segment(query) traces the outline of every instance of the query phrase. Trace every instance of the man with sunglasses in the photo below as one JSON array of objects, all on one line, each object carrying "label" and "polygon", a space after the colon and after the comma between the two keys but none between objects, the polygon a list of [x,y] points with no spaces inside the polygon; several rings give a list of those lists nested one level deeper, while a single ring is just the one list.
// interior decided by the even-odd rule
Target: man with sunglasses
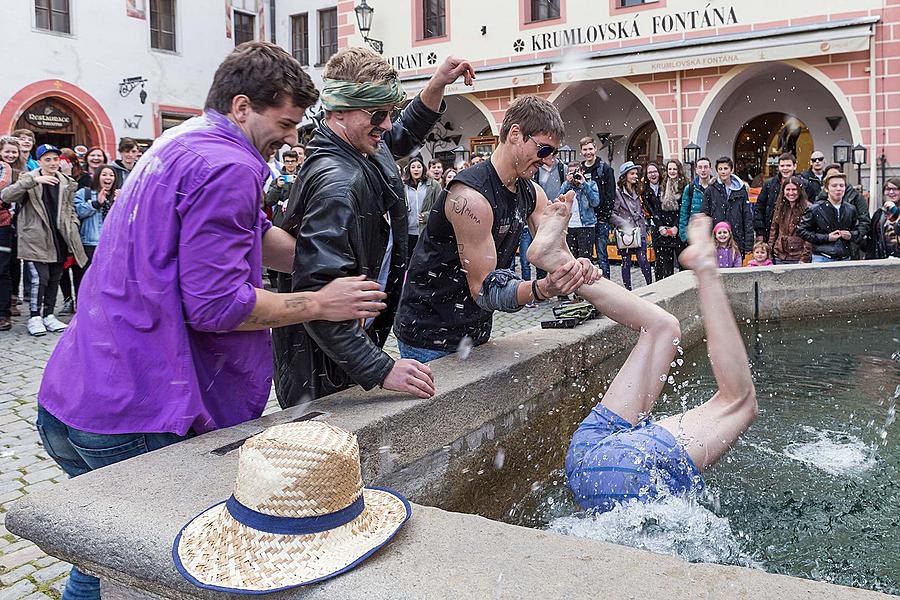
[{"label": "man with sunglasses", "polygon": [[[490,336],[494,311],[516,312],[528,303],[571,293],[583,283],[591,283],[600,277],[599,270],[587,259],[569,259],[545,278],[525,282],[509,268],[526,224],[538,236],[549,202],[543,189],[531,179],[544,160],[555,153],[564,133],[564,125],[557,108],[551,103],[537,96],[521,96],[508,106],[499,134],[499,145],[490,158],[461,172],[438,198],[411,259],[407,279],[394,325],[401,356],[425,362],[486,342]],[[571,202],[576,193],[572,191],[567,196]]]},{"label": "man with sunglasses", "polygon": [[811,154],[810,161],[810,168],[800,173],[801,177],[806,179],[815,190],[816,195],[810,196],[810,202],[813,202],[815,197],[821,190],[824,182],[826,161],[824,153],[817,150]]},{"label": "man with sunglasses", "polygon": [[279,290],[313,291],[344,275],[363,275],[376,282],[387,295],[387,309],[374,319],[333,323],[318,320],[273,331],[276,372],[276,391],[282,408],[310,401],[357,384],[367,390],[377,386],[426,399],[435,393],[430,368],[414,360],[395,360],[381,350],[391,329],[406,270],[408,226],[406,196],[394,161],[417,153],[426,136],[444,110],[444,87],[461,77],[470,86],[475,74],[468,61],[450,57],[438,68],[423,90],[400,112],[406,97],[397,73],[383,57],[365,48],[347,48],[332,56],[325,68],[321,101],[325,112],[318,116],[313,139],[307,144],[308,156],[293,185],[282,227],[296,236],[297,244],[292,278],[279,278]]}]

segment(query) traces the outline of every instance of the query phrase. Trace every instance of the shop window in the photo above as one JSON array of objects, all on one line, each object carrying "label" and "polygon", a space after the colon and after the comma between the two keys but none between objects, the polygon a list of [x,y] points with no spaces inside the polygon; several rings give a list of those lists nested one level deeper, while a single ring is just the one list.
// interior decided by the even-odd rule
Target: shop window
[{"label": "shop window", "polygon": [[291,16],[291,29],[292,33],[291,38],[291,43],[292,55],[300,64],[305,66],[309,65],[309,56],[308,13],[304,13]]},{"label": "shop window", "polygon": [[234,41],[236,46],[242,43],[254,40],[255,19],[255,15],[234,11]]},{"label": "shop window", "polygon": [[499,140],[497,136],[491,135],[489,127],[484,129],[479,136],[470,138],[469,144],[470,148],[469,152],[470,158],[474,156],[489,157],[497,147]]},{"label": "shop window", "polygon": [[155,49],[165,50],[174,52],[176,48],[175,17],[175,0],[150,0],[150,19],[151,47]]},{"label": "shop window", "polygon": [[549,20],[555,20],[561,18],[560,0],[529,0],[529,14],[527,20],[529,22],[533,22]]},{"label": "shop window", "polygon": [[333,8],[319,11],[319,50],[318,63],[320,66],[325,64],[331,56],[337,53],[338,47],[338,41],[337,8]]},{"label": "shop window", "polygon": [[70,12],[69,0],[35,0],[35,5],[36,27],[44,30],[68,34],[71,33]]},{"label": "shop window", "polygon": [[737,134],[734,147],[735,174],[750,183],[750,187],[759,187],[765,179],[777,174],[778,158],[782,153],[789,152],[797,157],[799,165],[806,165],[813,150],[813,141],[807,125],[795,116],[778,112],[761,114],[747,121]]},{"label": "shop window", "polygon": [[424,19],[423,26],[423,39],[437,38],[446,36],[446,4],[445,0],[422,0],[423,4],[423,15]]}]

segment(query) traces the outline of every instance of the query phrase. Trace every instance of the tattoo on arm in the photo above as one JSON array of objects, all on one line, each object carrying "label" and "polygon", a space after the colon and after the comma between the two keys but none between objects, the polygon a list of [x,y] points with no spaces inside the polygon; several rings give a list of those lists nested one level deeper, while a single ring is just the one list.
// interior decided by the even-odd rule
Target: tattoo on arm
[{"label": "tattoo on arm", "polygon": [[452,204],[451,209],[454,214],[467,217],[477,224],[481,224],[481,220],[472,209],[468,207],[468,201],[465,197],[457,196],[451,199]]}]

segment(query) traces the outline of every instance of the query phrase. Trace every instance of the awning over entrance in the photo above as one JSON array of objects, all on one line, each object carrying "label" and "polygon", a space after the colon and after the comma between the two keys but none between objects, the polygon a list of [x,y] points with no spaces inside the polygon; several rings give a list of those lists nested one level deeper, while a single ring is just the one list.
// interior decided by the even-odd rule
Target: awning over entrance
[{"label": "awning over entrance", "polygon": [[[473,86],[466,86],[461,79],[456,83],[446,86],[444,95],[465,94],[474,92],[512,88],[521,86],[538,85],[543,84],[546,64],[515,65],[478,69],[478,73]],[[403,86],[410,97],[419,92],[426,84],[430,76],[424,76],[420,78],[402,81]]]},{"label": "awning over entrance", "polygon": [[556,83],[620,77],[634,75],[791,59],[868,50],[872,27],[880,18],[876,16],[849,20],[757,31],[602,51],[586,56],[584,60],[559,64],[551,67],[552,81]]}]

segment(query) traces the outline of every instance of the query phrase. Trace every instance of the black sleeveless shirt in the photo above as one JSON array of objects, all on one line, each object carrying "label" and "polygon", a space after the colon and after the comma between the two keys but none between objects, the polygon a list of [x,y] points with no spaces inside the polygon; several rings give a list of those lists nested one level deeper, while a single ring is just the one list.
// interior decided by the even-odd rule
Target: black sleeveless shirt
[{"label": "black sleeveless shirt", "polygon": [[[466,276],[462,269],[454,230],[444,213],[449,188],[440,194],[429,216],[424,232],[413,253],[394,325],[394,333],[403,343],[426,349],[455,351],[464,337],[469,336],[475,346],[485,342],[491,337],[492,313],[479,308],[471,296]],[[484,195],[493,210],[492,234],[497,256],[496,268],[509,268],[519,244],[528,217],[536,207],[536,194],[530,181],[518,177],[514,193],[504,186],[489,159],[460,172],[450,186],[465,185]]]}]

